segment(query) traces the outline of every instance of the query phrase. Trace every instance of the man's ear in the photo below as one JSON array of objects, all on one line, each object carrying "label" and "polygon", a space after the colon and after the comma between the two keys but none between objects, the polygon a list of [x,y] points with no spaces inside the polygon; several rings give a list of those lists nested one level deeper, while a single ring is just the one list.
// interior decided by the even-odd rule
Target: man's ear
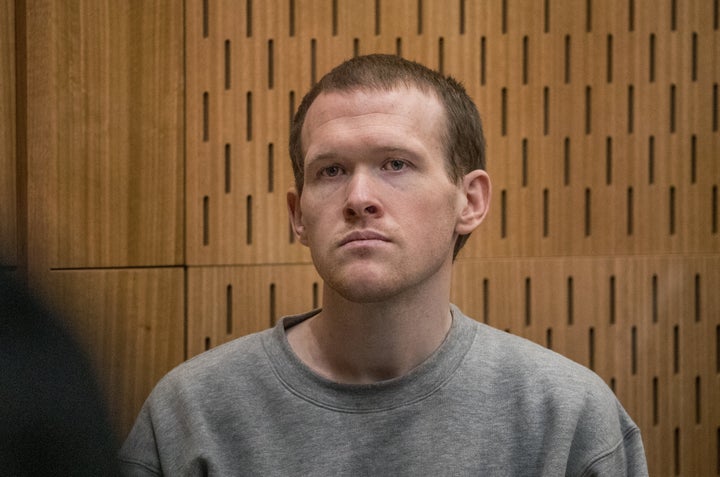
[{"label": "man's ear", "polygon": [[308,245],[304,225],[302,219],[302,213],[300,205],[300,196],[295,187],[291,187],[287,193],[287,202],[289,217],[293,230],[302,245]]},{"label": "man's ear", "polygon": [[491,184],[488,174],[483,170],[477,170],[472,171],[464,176],[461,186],[462,188],[463,200],[456,227],[456,232],[460,235],[466,235],[471,233],[484,219],[488,213],[491,195]]}]

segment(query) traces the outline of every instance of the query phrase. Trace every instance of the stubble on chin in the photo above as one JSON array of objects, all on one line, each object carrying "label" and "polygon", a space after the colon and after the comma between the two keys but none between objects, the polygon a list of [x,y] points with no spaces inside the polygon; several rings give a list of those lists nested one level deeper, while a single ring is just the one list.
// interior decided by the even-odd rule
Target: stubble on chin
[{"label": "stubble on chin", "polygon": [[329,267],[317,266],[318,262],[314,262],[318,271],[326,286],[328,292],[333,293],[345,300],[354,303],[376,303],[389,300],[398,294],[403,285],[401,275],[395,271],[381,267],[373,267],[373,264],[357,264]]}]

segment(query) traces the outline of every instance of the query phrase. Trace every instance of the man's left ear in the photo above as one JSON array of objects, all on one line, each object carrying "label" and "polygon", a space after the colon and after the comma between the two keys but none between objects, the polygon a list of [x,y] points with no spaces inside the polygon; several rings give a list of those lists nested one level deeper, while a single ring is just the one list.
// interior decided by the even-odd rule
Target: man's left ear
[{"label": "man's left ear", "polygon": [[489,210],[491,194],[491,186],[490,179],[487,173],[483,170],[477,170],[472,171],[464,176],[462,183],[463,204],[459,214],[456,229],[457,235],[465,235],[469,234],[483,221]]}]

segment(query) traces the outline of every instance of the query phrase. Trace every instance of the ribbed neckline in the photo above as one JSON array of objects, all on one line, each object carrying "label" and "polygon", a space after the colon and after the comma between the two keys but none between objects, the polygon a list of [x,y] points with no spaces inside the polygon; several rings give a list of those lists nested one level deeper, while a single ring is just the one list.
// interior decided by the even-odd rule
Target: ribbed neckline
[{"label": "ribbed neckline", "polygon": [[452,324],[447,336],[438,349],[426,360],[406,375],[396,378],[371,384],[344,384],[331,381],[315,373],[300,360],[292,350],[287,339],[286,330],[291,327],[317,314],[321,310],[315,310],[304,314],[284,317],[272,331],[264,337],[263,344],[276,376],[289,391],[301,398],[318,406],[342,412],[359,413],[368,413],[384,411],[408,405],[422,400],[432,395],[449,380],[462,361],[474,340],[476,329],[471,319],[462,314],[457,307],[451,304]]}]

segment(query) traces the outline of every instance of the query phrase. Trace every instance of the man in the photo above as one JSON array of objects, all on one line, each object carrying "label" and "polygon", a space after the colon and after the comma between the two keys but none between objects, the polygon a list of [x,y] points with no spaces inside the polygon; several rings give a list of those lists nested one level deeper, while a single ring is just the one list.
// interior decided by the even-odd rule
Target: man
[{"label": "man", "polygon": [[236,340],[191,360],[166,376],[149,397],[120,455],[127,475],[647,475],[640,433],[611,392],[596,375],[546,349],[470,320],[449,302],[452,262],[468,236],[487,215],[491,185],[484,167],[484,145],[479,113],[461,86],[453,80],[395,56],[373,55],[349,60],[325,76],[304,98],[292,126],[290,145],[296,185],[288,194],[289,215],[300,242],[309,247],[316,267],[324,282],[322,309],[284,319],[273,329]]}]

